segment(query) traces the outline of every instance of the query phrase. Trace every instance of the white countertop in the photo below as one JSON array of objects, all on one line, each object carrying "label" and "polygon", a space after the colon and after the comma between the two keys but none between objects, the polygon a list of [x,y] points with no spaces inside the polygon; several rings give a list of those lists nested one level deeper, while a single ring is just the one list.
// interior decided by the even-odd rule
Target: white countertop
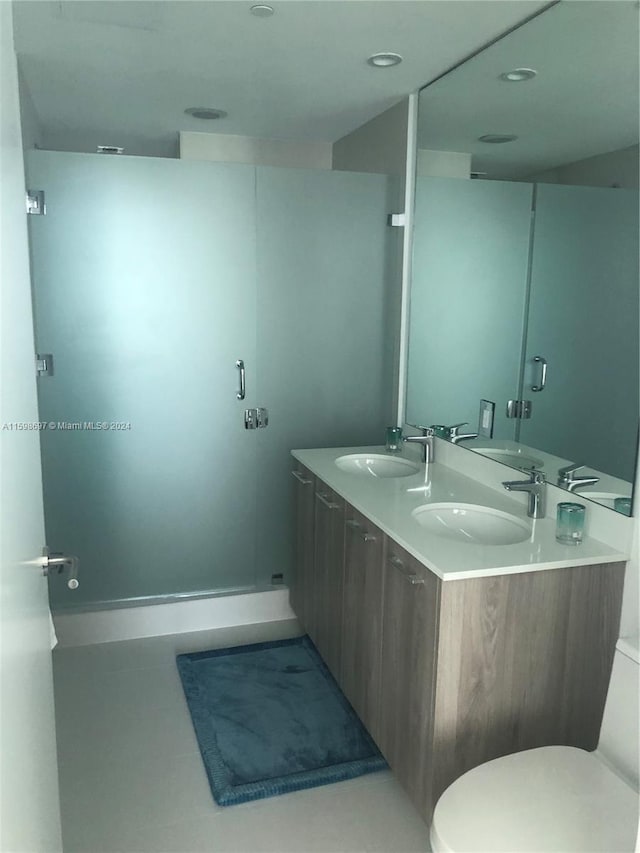
[{"label": "white countertop", "polygon": [[[345,454],[360,453],[386,454],[384,447],[293,450],[292,455],[401,546],[443,580],[453,580],[546,570],[573,566],[628,561],[629,555],[587,536],[579,546],[560,545],[555,539],[555,518],[527,519],[524,507],[505,493],[504,497],[494,490],[437,462],[430,463],[427,473],[423,464],[419,473],[408,477],[392,478],[378,478],[344,472],[335,465],[336,458]],[[437,502],[456,502],[492,507],[526,520],[531,524],[532,532],[528,540],[517,544],[490,546],[448,540],[428,532],[411,516],[412,510],[423,505]]]}]

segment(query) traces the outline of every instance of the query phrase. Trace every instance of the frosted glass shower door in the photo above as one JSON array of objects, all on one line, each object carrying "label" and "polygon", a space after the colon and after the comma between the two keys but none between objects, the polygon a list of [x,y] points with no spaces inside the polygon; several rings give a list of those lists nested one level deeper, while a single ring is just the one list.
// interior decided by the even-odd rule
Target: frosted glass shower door
[{"label": "frosted glass shower door", "polygon": [[294,539],[292,506],[291,449],[298,448],[384,444],[384,426],[393,422],[394,338],[398,294],[398,255],[401,249],[401,229],[387,227],[387,214],[399,208],[401,182],[385,175],[260,167],[257,171],[258,237],[258,307],[257,328],[259,405],[269,406],[270,427],[258,431],[259,465],[257,470],[259,503],[257,539],[260,571],[267,583],[273,573],[283,573],[287,581]]},{"label": "frosted glass shower door", "polygon": [[[38,379],[41,420],[55,424],[41,432],[47,536],[50,549],[78,555],[81,567],[80,588],[73,593],[54,578],[50,589],[55,605],[108,602],[139,597],[252,587],[255,580],[255,434],[244,430],[243,411],[255,393],[255,170],[247,166],[33,151],[28,159],[29,186],[46,191],[47,216],[30,217],[37,343],[40,352],[54,354],[54,376]],[[247,400],[239,401],[237,359],[244,359],[247,370]],[[85,428],[87,422],[125,425],[107,429]]]},{"label": "frosted glass shower door", "polygon": [[517,398],[519,383],[529,261],[532,184],[419,176],[417,180],[411,298],[406,420],[414,425],[449,424],[466,421],[474,431],[478,423],[480,399],[496,402],[494,438],[515,439],[515,421],[506,418],[506,401]]},{"label": "frosted glass shower door", "polygon": [[[634,190],[540,184],[537,189],[524,395],[533,402],[532,418],[521,423],[520,439],[523,443],[633,482],[638,418],[639,361],[638,338],[638,192]],[[539,355],[549,361],[546,389],[533,393],[530,386],[539,384],[540,369],[532,360]]]}]

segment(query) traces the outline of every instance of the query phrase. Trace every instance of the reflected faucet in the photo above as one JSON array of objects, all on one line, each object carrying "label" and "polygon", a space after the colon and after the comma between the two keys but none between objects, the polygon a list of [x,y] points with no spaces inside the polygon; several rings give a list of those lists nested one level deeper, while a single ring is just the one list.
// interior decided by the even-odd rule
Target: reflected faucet
[{"label": "reflected faucet", "polygon": [[531,471],[530,476],[528,480],[511,481],[505,481],[501,484],[509,491],[522,491],[528,493],[528,517],[535,519],[544,518],[546,510],[546,481],[543,473],[535,471]]},{"label": "reflected faucet", "polygon": [[468,421],[453,425],[449,429],[449,439],[452,444],[456,445],[462,441],[474,439],[478,437],[478,433],[460,433],[459,431],[460,427],[467,425]]},{"label": "reflected faucet", "polygon": [[414,428],[421,430],[422,434],[417,436],[407,436],[403,438],[403,442],[412,443],[417,443],[422,445],[422,452],[423,462],[427,464],[434,461],[434,431],[432,427],[415,426]]},{"label": "reflected faucet", "polygon": [[572,463],[558,470],[558,478],[557,483],[560,487],[564,487],[570,492],[574,492],[579,488],[597,484],[601,478],[595,476],[579,477],[574,476],[576,471],[585,467],[583,464]]}]

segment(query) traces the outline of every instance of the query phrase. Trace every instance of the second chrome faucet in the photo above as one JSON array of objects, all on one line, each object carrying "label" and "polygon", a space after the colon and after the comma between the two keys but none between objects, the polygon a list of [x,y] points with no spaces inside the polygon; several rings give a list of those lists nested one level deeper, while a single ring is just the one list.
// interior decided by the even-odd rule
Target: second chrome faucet
[{"label": "second chrome faucet", "polygon": [[531,471],[528,480],[504,481],[502,485],[509,491],[519,491],[528,493],[528,517],[536,519],[545,517],[546,507],[546,481],[543,472]]},{"label": "second chrome faucet", "polygon": [[579,477],[575,476],[575,472],[586,466],[582,464],[576,463],[572,463],[558,470],[558,485],[565,488],[570,492],[574,492],[579,488],[597,484],[600,478],[596,476],[591,476]]},{"label": "second chrome faucet", "polygon": [[421,430],[422,435],[412,436],[405,436],[402,440],[407,443],[416,443],[422,445],[422,454],[423,462],[427,464],[434,461],[434,429],[431,427],[416,426],[415,428]]}]

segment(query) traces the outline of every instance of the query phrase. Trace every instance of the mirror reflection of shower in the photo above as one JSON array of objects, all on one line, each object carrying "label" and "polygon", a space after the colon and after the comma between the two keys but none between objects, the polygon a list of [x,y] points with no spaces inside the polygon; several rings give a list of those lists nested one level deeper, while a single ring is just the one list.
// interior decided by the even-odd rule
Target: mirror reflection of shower
[{"label": "mirror reflection of shower", "polygon": [[[462,445],[520,469],[527,458],[553,482],[619,511],[628,512],[634,477],[639,408],[638,285],[638,95],[637,9],[634,4],[561,3],[421,91],[407,398],[407,422],[449,424],[466,420],[479,437]],[[496,404],[489,428],[483,428],[481,400]],[[568,466],[578,469],[569,479],[557,473]],[[611,97],[594,98],[594,92],[613,92]],[[616,43],[615,56],[605,46]]]}]

